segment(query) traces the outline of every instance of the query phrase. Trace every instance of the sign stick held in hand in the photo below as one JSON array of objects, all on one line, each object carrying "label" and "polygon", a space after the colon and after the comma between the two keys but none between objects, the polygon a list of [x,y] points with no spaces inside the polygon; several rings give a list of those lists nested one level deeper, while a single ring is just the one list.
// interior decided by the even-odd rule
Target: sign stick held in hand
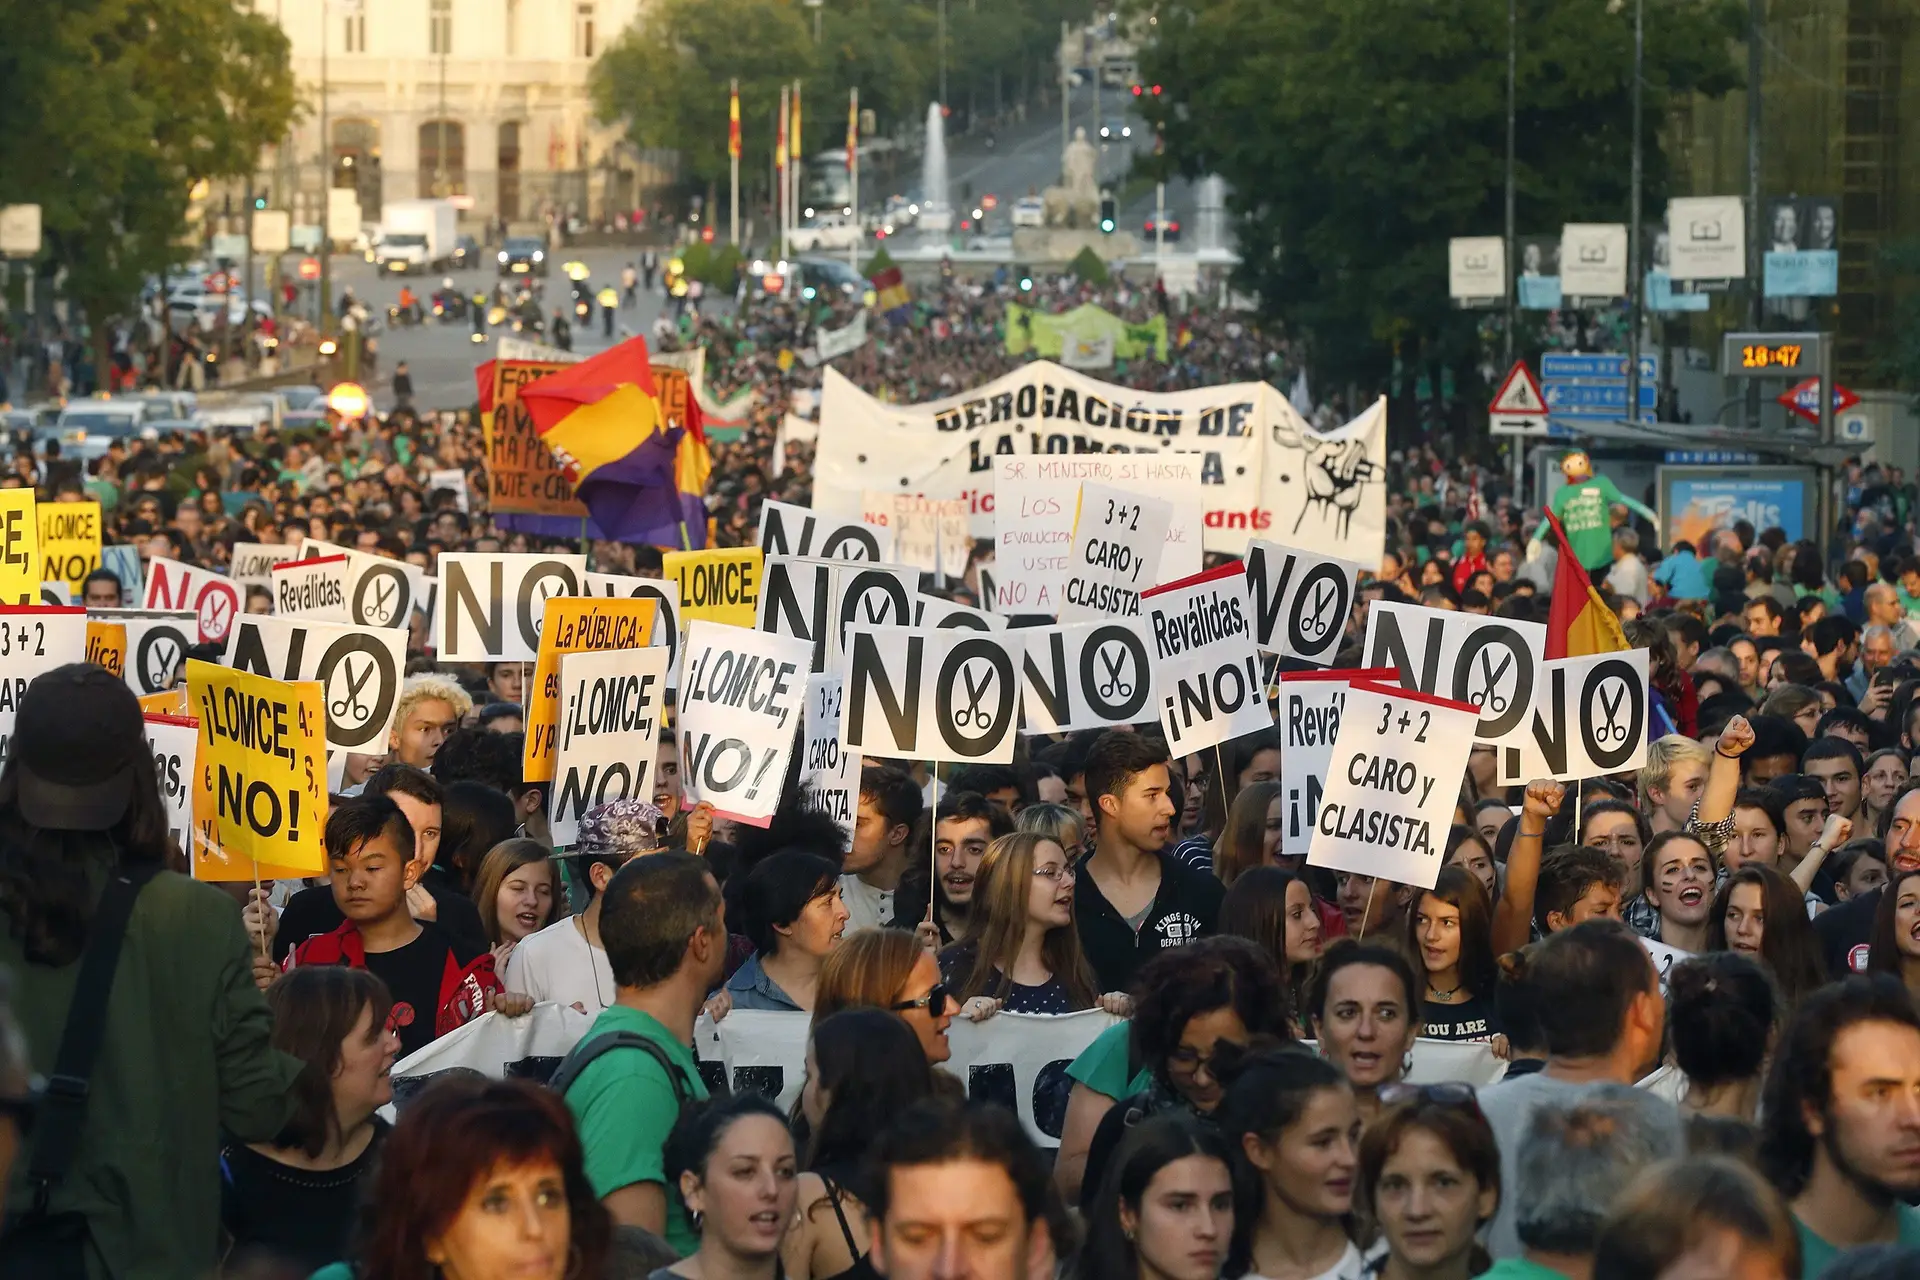
[{"label": "sign stick held in hand", "polygon": [[1370,917],[1373,898],[1379,881],[1377,876],[1371,879],[1367,900],[1359,930],[1355,942],[1363,942],[1367,925]]}]

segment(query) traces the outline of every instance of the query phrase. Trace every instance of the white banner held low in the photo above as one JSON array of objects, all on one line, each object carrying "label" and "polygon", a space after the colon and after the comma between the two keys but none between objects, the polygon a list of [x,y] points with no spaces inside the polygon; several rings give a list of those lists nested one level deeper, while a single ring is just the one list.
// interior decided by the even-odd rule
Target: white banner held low
[{"label": "white banner held low", "polygon": [[1095,483],[1081,485],[1058,618],[1065,623],[1110,616],[1139,616],[1141,592],[1159,580],[1159,570],[1174,512],[1173,503]]},{"label": "white banner held low", "polygon": [[587,562],[584,555],[471,552],[441,554],[432,632],[437,657],[443,662],[536,661],[546,600],[550,597],[580,595]]},{"label": "white banner held low", "polygon": [[1150,591],[1143,600],[1153,645],[1154,696],[1169,749],[1176,758],[1273,726],[1254,640],[1246,577],[1240,564],[1234,563]]},{"label": "white banner held low", "polygon": [[1476,707],[1387,685],[1360,681],[1349,688],[1307,859],[1307,863],[1430,890],[1445,859],[1445,846],[1472,746]]},{"label": "white banner held low", "polygon": [[654,793],[652,775],[666,679],[667,650],[652,646],[636,649],[594,651],[561,655],[557,734],[552,791],[552,832],[557,848],[577,844],[580,818],[595,805],[632,797],[651,802]]},{"label": "white banner held low", "polygon": [[1362,566],[1359,562],[1257,539],[1250,542],[1244,563],[1253,605],[1257,647],[1263,652],[1329,667],[1344,640]]},{"label": "white banner held low", "polygon": [[1280,674],[1276,724],[1281,736],[1283,827],[1279,854],[1293,857],[1309,853],[1319,807],[1327,786],[1327,777],[1349,688],[1356,681],[1392,682],[1395,673],[1388,668],[1289,672]]},{"label": "white banner held low", "polygon": [[1052,733],[1121,726],[1151,718],[1154,675],[1151,632],[1147,618],[1110,618],[1097,621],[1021,630],[1024,646],[1022,703],[1025,733]]},{"label": "white banner held low", "polygon": [[682,784],[690,803],[710,802],[720,815],[765,827],[777,808],[805,706],[811,646],[808,641],[696,619],[686,637],[676,725],[680,746]]},{"label": "white banner held low", "polygon": [[860,756],[841,750],[843,679],[838,674],[815,674],[808,676],[802,734],[800,782],[807,807],[828,815],[842,831],[844,847],[850,847],[856,821],[861,768]]},{"label": "white banner held low", "polygon": [[1020,669],[1024,641],[1020,631],[988,632],[879,626],[857,628],[850,633],[844,670],[843,749],[857,755],[984,764],[1012,763],[1020,698]]}]

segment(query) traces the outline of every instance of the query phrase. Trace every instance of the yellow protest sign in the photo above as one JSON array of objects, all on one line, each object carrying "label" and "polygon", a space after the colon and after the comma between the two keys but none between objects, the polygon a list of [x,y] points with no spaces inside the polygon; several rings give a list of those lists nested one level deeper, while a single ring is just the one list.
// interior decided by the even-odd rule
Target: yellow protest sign
[{"label": "yellow protest sign", "polygon": [[526,725],[522,780],[548,782],[555,777],[560,664],[562,655],[596,651],[645,648],[651,635],[656,604],[652,598],[552,597],[545,602],[540,644],[532,684],[524,693]]},{"label": "yellow protest sign", "polygon": [[102,539],[101,507],[97,501],[40,504],[37,509],[37,529],[43,582],[66,582],[77,597],[87,576],[100,566]]},{"label": "yellow protest sign", "polygon": [[103,667],[117,677],[124,678],[127,638],[124,623],[101,621],[90,618],[87,623],[86,644],[86,661]]},{"label": "yellow protest sign", "polygon": [[0,489],[0,604],[34,604],[39,602],[41,562],[33,490],[23,489]]},{"label": "yellow protest sign", "polygon": [[763,551],[759,547],[714,549],[663,553],[664,575],[677,580],[680,589],[682,625],[696,618],[750,628],[755,625],[757,594],[763,566]]},{"label": "yellow protest sign", "polygon": [[191,659],[186,666],[190,712],[198,718],[200,731],[196,761],[193,866],[195,877],[206,880],[243,880],[298,877],[325,873],[323,831],[328,811],[322,686],[318,681],[282,682]]},{"label": "yellow protest sign", "polygon": [[151,714],[177,716],[185,716],[189,714],[188,692],[184,685],[164,692],[139,696],[138,701],[144,713]]}]

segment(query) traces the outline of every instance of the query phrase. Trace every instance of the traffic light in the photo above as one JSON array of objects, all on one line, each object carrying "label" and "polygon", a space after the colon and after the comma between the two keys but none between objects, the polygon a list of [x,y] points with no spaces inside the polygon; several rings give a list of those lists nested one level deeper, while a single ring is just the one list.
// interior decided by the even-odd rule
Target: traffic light
[{"label": "traffic light", "polygon": [[263,211],[267,209],[268,205],[268,200],[266,194],[259,194],[254,197],[253,202],[253,207],[255,211]]},{"label": "traffic light", "polygon": [[1116,226],[1117,206],[1115,198],[1109,195],[1101,197],[1100,206],[1100,228],[1103,233],[1112,233]]}]

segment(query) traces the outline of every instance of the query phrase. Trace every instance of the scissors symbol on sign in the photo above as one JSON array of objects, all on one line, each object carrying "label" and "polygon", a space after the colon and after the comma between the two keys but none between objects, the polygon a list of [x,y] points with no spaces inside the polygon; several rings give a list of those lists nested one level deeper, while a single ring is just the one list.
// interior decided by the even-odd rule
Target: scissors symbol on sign
[{"label": "scissors symbol on sign", "polygon": [[1311,639],[1319,639],[1325,636],[1331,628],[1332,620],[1328,615],[1330,606],[1334,601],[1334,592],[1332,584],[1323,582],[1316,585],[1312,596],[1310,609],[1302,621],[1302,633]]},{"label": "scissors symbol on sign", "polygon": [[347,677],[347,688],[345,696],[333,702],[330,707],[331,714],[338,721],[352,720],[356,722],[365,720],[369,712],[359,695],[373,674],[375,664],[369,663],[362,674],[356,679],[350,662],[343,659],[342,667]]},{"label": "scissors symbol on sign", "polygon": [[992,716],[981,704],[992,682],[992,671],[990,667],[984,674],[977,686],[973,680],[971,664],[961,667],[961,674],[967,697],[967,705],[954,713],[954,724],[963,729],[977,726],[983,734],[991,730]]},{"label": "scissors symbol on sign", "polygon": [[1498,682],[1513,665],[1514,657],[1509,651],[1498,668],[1494,668],[1491,653],[1482,649],[1480,656],[1480,669],[1485,682],[1479,705],[1483,711],[1492,711],[1495,715],[1504,714],[1511,704],[1510,698],[1498,692]]},{"label": "scissors symbol on sign", "polygon": [[1134,690],[1134,682],[1123,678],[1121,671],[1125,650],[1114,651],[1102,648],[1099,653],[1101,664],[1105,671],[1104,683],[1098,685],[1098,692],[1103,699],[1130,698]]},{"label": "scissors symbol on sign", "polygon": [[376,582],[374,586],[374,595],[370,612],[370,616],[382,623],[391,619],[393,612],[393,603],[397,590],[397,584],[389,582],[384,584]]},{"label": "scissors symbol on sign", "polygon": [[1603,720],[1596,728],[1595,741],[1604,744],[1614,740],[1624,745],[1628,738],[1628,726],[1618,722],[1616,718],[1625,700],[1627,691],[1625,684],[1616,684],[1616,695],[1611,700],[1607,696],[1607,685],[1602,685],[1598,691]]}]

